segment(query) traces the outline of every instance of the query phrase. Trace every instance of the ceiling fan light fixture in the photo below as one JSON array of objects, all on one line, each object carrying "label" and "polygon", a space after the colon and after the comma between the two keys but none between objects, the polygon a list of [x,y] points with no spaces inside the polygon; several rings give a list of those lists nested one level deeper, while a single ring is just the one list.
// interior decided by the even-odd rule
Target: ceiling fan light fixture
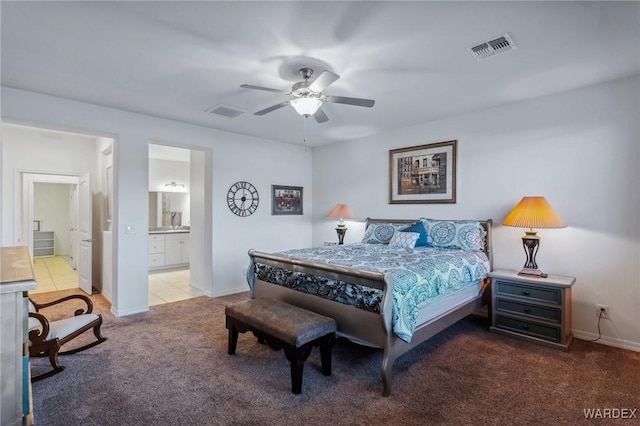
[{"label": "ceiling fan light fixture", "polygon": [[312,115],[316,113],[316,112],[322,104],[322,102],[320,99],[313,97],[300,97],[289,101],[298,114],[305,116]]}]

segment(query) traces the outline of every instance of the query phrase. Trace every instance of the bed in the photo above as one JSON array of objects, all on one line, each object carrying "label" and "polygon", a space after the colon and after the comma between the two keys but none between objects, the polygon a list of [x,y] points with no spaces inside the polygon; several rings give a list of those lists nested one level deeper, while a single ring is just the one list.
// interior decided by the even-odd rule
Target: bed
[{"label": "bed", "polygon": [[[358,343],[383,349],[381,372],[384,396],[391,395],[392,369],[395,359],[459,320],[478,310],[484,305],[489,305],[491,298],[490,280],[484,276],[464,288],[442,297],[448,304],[433,303],[413,314],[415,322],[409,337],[394,333],[394,321],[397,326],[397,314],[394,320],[394,284],[391,271],[383,272],[373,270],[293,257],[289,255],[260,252],[252,249],[249,253],[250,260],[247,275],[251,298],[270,298],[284,301],[335,319],[339,335]],[[275,270],[332,282],[345,283],[380,294],[379,304],[375,310],[355,306],[269,282],[265,277],[264,268],[271,268]],[[489,273],[492,268],[491,230],[492,219],[475,222],[484,230],[479,247]],[[365,230],[384,224],[393,224],[397,229],[415,224],[418,219],[375,219],[367,218]]]}]

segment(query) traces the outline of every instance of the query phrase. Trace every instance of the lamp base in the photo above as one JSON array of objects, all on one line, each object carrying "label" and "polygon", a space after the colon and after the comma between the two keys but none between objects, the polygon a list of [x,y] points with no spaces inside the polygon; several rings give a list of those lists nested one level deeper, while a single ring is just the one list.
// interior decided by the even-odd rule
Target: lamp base
[{"label": "lamp base", "polygon": [[526,261],[524,267],[517,275],[528,276],[546,278],[548,275],[539,270],[535,259],[538,251],[540,237],[536,235],[536,231],[531,230],[525,231],[525,235],[522,237],[523,245],[526,255]]},{"label": "lamp base", "polygon": [[527,268],[523,268],[519,273],[518,271],[518,275],[523,276],[530,276],[542,278],[546,278],[549,274],[544,273],[538,269]]},{"label": "lamp base", "polygon": [[338,245],[343,245],[344,243],[344,237],[346,233],[347,229],[346,226],[342,225],[343,226],[339,225],[335,228],[338,235]]}]

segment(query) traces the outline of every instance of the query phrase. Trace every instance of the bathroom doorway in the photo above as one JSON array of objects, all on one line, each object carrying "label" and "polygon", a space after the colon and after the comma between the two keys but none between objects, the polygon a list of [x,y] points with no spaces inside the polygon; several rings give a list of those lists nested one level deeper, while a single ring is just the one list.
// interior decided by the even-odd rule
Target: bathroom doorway
[{"label": "bathroom doorway", "polygon": [[201,252],[192,250],[192,230],[191,212],[195,209],[202,210],[203,206],[193,206],[200,197],[192,197],[192,189],[203,187],[200,183],[194,185],[193,179],[199,175],[192,173],[191,157],[198,154],[190,149],[153,143],[149,147],[149,301],[150,306],[178,301],[203,295],[202,288],[192,280],[191,271],[192,255],[201,256]]}]

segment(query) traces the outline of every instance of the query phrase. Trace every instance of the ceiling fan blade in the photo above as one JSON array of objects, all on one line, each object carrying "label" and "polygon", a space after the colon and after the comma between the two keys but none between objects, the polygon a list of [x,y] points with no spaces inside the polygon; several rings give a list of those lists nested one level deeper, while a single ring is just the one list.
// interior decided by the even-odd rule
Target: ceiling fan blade
[{"label": "ceiling fan blade", "polygon": [[314,118],[317,123],[323,123],[328,121],[329,119],[322,109],[320,107],[313,115]]},{"label": "ceiling fan blade", "polygon": [[260,115],[258,116],[264,115],[271,112],[289,105],[290,101],[288,100],[281,103],[262,110],[254,113],[254,115]]},{"label": "ceiling fan blade", "polygon": [[326,102],[329,102],[345,104],[370,108],[374,106],[375,102],[374,100],[358,98],[345,97],[337,96],[327,96]]},{"label": "ceiling fan blade", "polygon": [[244,84],[239,87],[250,89],[253,89],[278,93],[287,93],[287,92],[283,90],[270,88],[259,86],[252,85],[246,84]]},{"label": "ceiling fan blade", "polygon": [[325,70],[308,86],[309,90],[316,92],[320,92],[322,91],[338,79],[341,77],[338,74]]}]

